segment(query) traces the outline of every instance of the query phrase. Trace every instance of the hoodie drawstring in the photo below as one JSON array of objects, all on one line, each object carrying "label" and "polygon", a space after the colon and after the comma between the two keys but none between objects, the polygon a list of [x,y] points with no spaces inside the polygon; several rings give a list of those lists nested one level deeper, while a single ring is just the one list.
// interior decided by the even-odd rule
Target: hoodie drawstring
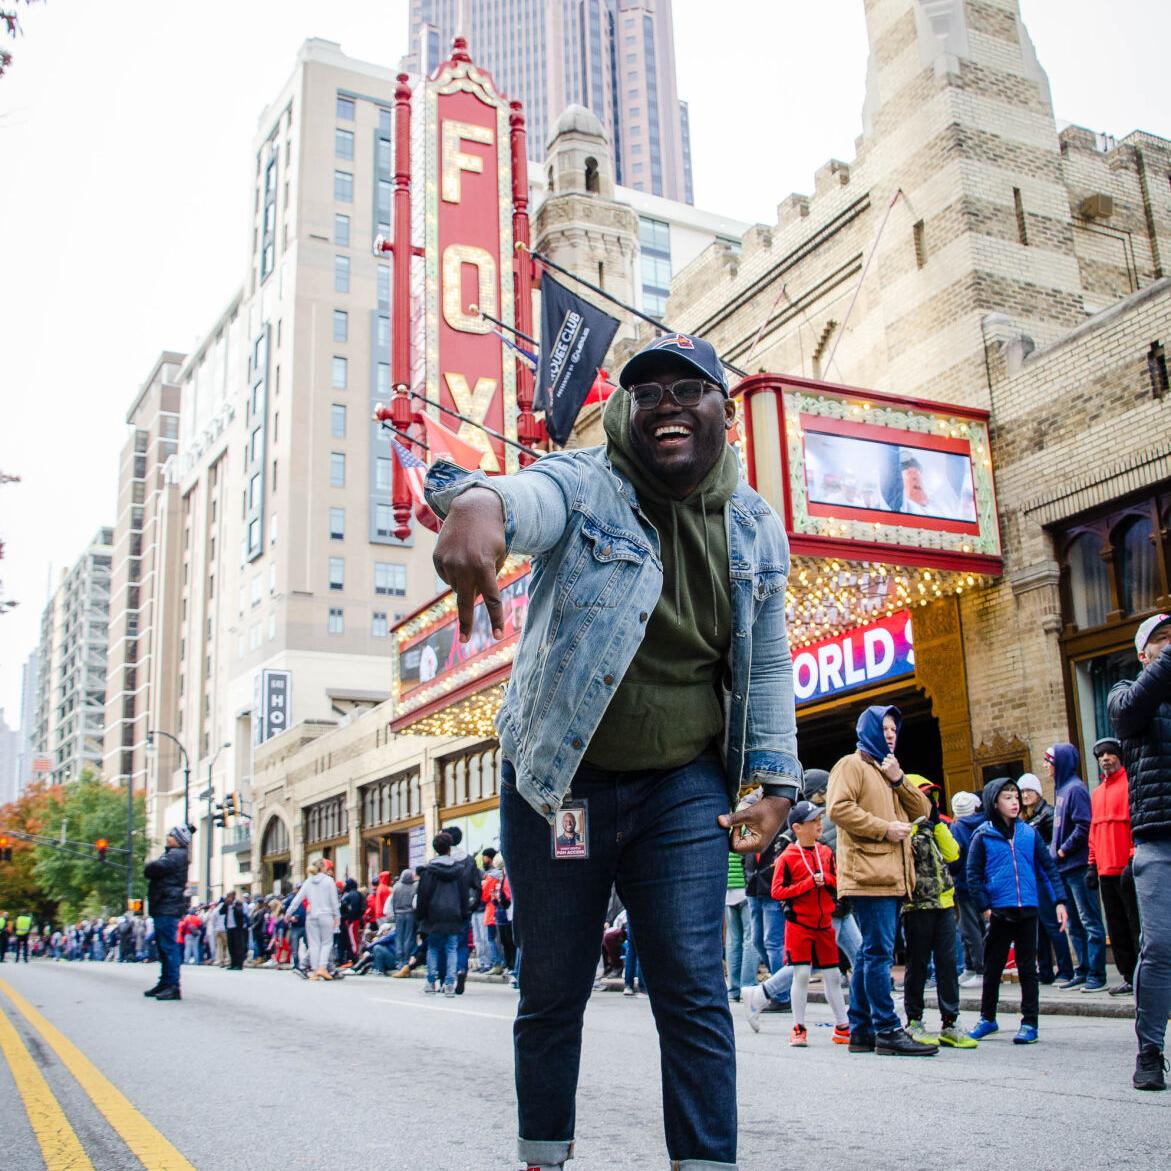
[{"label": "hoodie drawstring", "polygon": [[711,561],[709,537],[705,495],[701,493],[700,497],[702,520],[702,525],[704,537],[704,558],[708,571],[713,610],[712,618],[714,635],[718,638],[719,634],[718,619],[718,610],[714,572]]}]

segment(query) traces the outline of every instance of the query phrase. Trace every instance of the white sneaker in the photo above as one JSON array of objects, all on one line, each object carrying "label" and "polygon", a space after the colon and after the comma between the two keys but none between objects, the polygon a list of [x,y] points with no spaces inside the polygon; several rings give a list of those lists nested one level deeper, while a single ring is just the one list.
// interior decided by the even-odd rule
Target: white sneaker
[{"label": "white sneaker", "polygon": [[959,979],[959,986],[963,988],[981,987],[983,983],[983,975],[972,972],[964,972]]},{"label": "white sneaker", "polygon": [[762,986],[758,985],[743,990],[742,1001],[747,1014],[748,1022],[753,1031],[759,1033],[760,1029],[759,1016],[768,1004],[768,998]]}]

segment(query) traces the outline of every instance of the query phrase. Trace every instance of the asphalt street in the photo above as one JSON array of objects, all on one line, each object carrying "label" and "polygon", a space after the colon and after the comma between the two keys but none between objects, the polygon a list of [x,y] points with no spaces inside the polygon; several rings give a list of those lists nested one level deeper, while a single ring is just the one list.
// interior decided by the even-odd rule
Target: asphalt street
[{"label": "asphalt street", "polygon": [[[355,1167],[418,1171],[508,1171],[516,1168],[510,1030],[516,995],[507,985],[474,983],[459,1000],[423,996],[421,981],[354,977],[333,985],[304,983],[289,972],[184,968],[184,1001],[158,1004],[142,997],[158,968],[115,964],[58,964],[0,965],[0,1062],[0,1167],[13,1171],[85,1167],[68,1150],[71,1130],[95,1169],[254,1171]],[[789,1049],[790,1016],[768,1015],[758,1036],[736,1010],[741,1167],[746,1171],[789,1167],[893,1169],[910,1167],[1147,1168],[1164,1165],[1171,1126],[1171,1094],[1141,1094],[1131,1089],[1134,1026],[1125,1020],[1045,1016],[1040,1045],[1013,1047],[1011,1014],[1002,1013],[1004,1032],[975,1050],[916,1060],[851,1054],[831,1044],[828,1009],[810,1005],[810,1049]],[[664,1168],[657,1042],[648,1000],[598,992],[588,1010],[579,1102],[576,1169]],[[33,1092],[38,1070],[49,1097]]]}]

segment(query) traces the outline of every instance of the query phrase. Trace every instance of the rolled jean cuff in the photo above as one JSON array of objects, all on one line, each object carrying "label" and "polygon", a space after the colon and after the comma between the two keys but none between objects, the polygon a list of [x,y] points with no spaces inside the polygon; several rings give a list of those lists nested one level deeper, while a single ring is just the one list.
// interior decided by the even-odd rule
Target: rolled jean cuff
[{"label": "rolled jean cuff", "polygon": [[517,1143],[518,1156],[527,1166],[559,1166],[573,1158],[574,1140],[527,1140],[520,1136]]},{"label": "rolled jean cuff", "polygon": [[700,1159],[686,1159],[684,1160],[673,1160],[670,1165],[671,1171],[721,1171],[737,1171],[739,1165]]}]

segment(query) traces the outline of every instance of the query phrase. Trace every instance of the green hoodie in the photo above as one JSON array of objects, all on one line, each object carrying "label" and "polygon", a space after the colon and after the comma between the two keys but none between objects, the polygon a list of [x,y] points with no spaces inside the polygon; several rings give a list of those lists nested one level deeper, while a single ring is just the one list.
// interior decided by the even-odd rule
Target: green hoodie
[{"label": "green hoodie", "polygon": [[724,716],[718,686],[730,645],[731,605],[725,508],[740,478],[738,459],[730,446],[697,488],[681,501],[673,497],[641,467],[629,443],[630,397],[623,390],[610,397],[603,418],[609,460],[634,485],[641,509],[659,532],[665,587],[647,624],[643,641],[619,685],[584,755],[587,764],[617,772],[679,767],[692,761],[722,734]]}]

